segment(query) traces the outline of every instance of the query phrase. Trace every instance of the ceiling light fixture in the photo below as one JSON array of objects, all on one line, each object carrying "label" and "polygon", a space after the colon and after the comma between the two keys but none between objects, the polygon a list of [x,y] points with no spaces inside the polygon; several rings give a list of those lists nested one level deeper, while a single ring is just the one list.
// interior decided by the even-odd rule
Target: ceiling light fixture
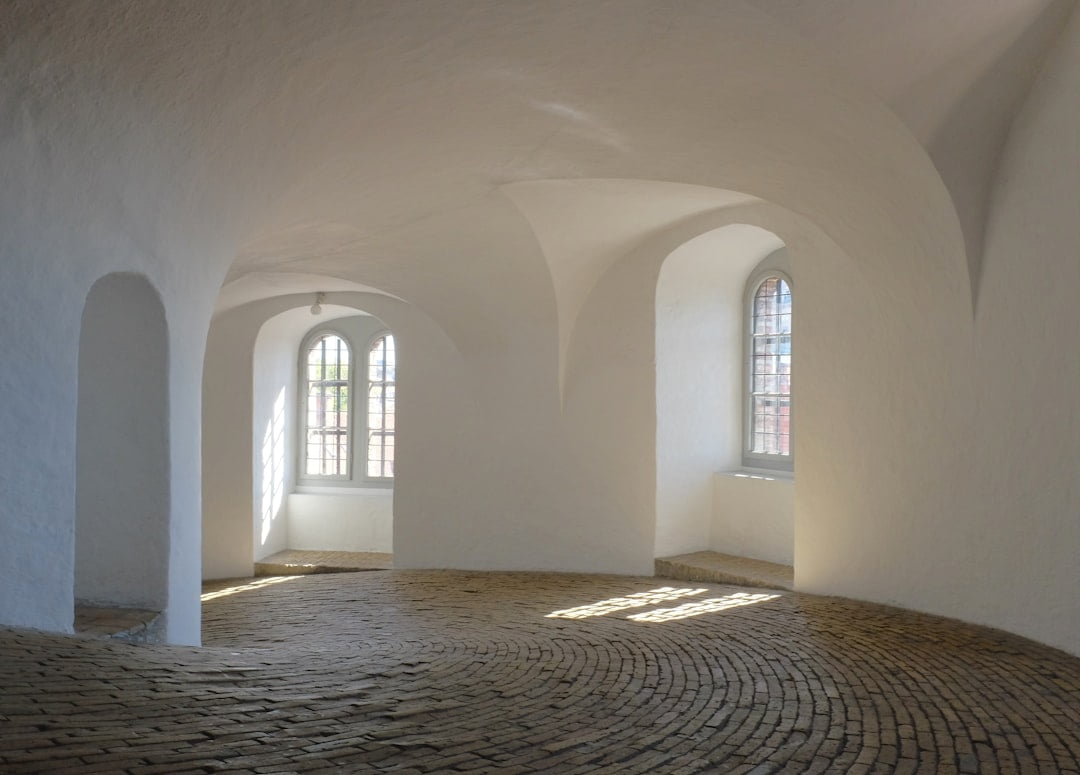
[{"label": "ceiling light fixture", "polygon": [[310,309],[311,314],[315,316],[322,314],[322,304],[325,298],[325,293],[323,292],[316,293],[316,298]]}]

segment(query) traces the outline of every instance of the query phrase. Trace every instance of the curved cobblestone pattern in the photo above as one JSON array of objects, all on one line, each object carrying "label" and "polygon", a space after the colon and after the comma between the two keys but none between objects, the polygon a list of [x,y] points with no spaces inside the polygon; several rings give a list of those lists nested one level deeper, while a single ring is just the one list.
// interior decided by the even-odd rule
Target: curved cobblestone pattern
[{"label": "curved cobblestone pattern", "polygon": [[1080,759],[1080,660],[1007,634],[890,608],[786,592],[644,578],[394,571],[247,580],[207,588],[203,649],[143,646],[0,630],[0,772],[253,772],[744,773],[1077,773]]}]

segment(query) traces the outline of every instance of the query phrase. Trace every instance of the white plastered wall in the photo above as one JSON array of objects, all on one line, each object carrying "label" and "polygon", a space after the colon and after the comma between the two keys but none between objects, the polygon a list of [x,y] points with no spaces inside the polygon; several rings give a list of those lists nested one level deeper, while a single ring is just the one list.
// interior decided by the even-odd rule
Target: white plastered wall
[{"label": "white plastered wall", "polygon": [[711,479],[713,502],[709,534],[709,548],[725,554],[761,560],[791,566],[794,562],[794,493],[795,481],[791,475],[779,472],[738,470],[715,474]]},{"label": "white plastered wall", "polygon": [[[5,227],[0,230],[0,423],[5,441],[0,449],[0,571],[5,591],[0,597],[0,623],[69,633],[73,626],[75,546],[78,353],[81,317],[87,295],[96,280],[113,272],[142,274],[160,296],[168,328],[168,400],[156,406],[165,419],[168,450],[167,543],[163,548],[168,594],[154,596],[164,609],[164,639],[174,643],[196,644],[200,642],[198,480],[201,363],[206,327],[230,250],[222,230],[216,192],[190,199],[182,187],[165,182],[190,180],[192,160],[175,147],[158,143],[162,127],[153,121],[132,123],[119,111],[100,109],[111,100],[93,81],[96,68],[86,67],[64,87],[51,82],[10,97],[0,121],[0,165],[5,171],[0,198]],[[32,35],[5,51],[5,68],[14,83],[32,83],[45,51]],[[191,264],[192,255],[206,257],[204,262]]]},{"label": "white plastered wall", "polygon": [[393,553],[393,511],[394,493],[391,488],[320,488],[325,491],[317,492],[313,488],[288,496],[289,544],[292,549]]},{"label": "white plastered wall", "polygon": [[972,401],[977,429],[973,445],[959,453],[975,467],[973,496],[956,518],[965,526],[966,544],[952,561],[966,569],[970,585],[981,592],[971,607],[977,618],[1080,654],[1080,449],[1080,357],[1076,342],[1080,280],[1080,227],[1077,205],[1080,155],[1080,17],[1075,11],[1014,125],[999,170],[991,204],[982,279],[977,298],[977,368]]},{"label": "white plastered wall", "polygon": [[253,559],[258,560],[289,547],[288,513],[287,502],[295,481],[295,465],[298,350],[301,338],[311,319],[308,310],[301,308],[276,315],[264,324],[257,335],[251,360],[253,435],[251,441],[253,470],[252,474],[253,492],[252,537]]}]

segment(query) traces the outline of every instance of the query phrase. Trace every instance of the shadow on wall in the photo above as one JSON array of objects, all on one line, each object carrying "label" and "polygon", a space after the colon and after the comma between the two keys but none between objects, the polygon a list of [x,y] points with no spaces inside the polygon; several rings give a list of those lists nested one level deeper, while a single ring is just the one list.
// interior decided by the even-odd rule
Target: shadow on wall
[{"label": "shadow on wall", "polygon": [[81,603],[162,610],[167,599],[168,560],[169,460],[167,421],[169,409],[167,327],[164,308],[156,289],[141,275],[118,272],[101,278],[91,287],[84,307],[79,345],[74,599]]}]

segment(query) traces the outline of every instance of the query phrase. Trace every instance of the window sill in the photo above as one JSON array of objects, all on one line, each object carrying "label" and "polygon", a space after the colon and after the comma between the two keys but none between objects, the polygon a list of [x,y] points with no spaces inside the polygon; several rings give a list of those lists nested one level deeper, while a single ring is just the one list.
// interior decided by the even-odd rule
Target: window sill
[{"label": "window sill", "polygon": [[769,481],[780,481],[793,482],[794,478],[794,473],[789,471],[784,471],[746,467],[715,473],[720,476],[752,480]]},{"label": "window sill", "polygon": [[305,495],[372,495],[382,493],[393,493],[393,484],[382,485],[378,484],[367,484],[359,486],[323,485],[316,485],[306,484],[297,486],[294,490],[294,494]]}]

